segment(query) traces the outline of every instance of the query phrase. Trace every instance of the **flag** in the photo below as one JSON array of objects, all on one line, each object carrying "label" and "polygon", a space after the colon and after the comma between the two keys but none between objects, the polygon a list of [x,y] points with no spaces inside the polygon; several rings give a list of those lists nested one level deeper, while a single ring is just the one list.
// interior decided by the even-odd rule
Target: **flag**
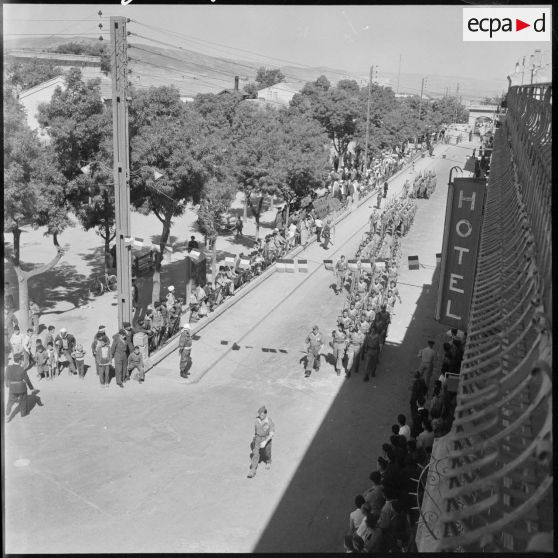
[{"label": "flag", "polygon": [[442,254],[440,253],[436,253],[436,264],[441,263]]},{"label": "flag", "polygon": [[144,245],[144,240],[143,238],[135,237],[133,240],[133,246],[136,247],[143,247]]},{"label": "flag", "polygon": [[348,265],[348,269],[352,271],[356,271],[358,268],[357,260],[356,259],[352,259],[347,261]]},{"label": "flag", "polygon": [[323,260],[324,265],[326,270],[333,270],[333,260]]},{"label": "flag", "polygon": [[299,272],[308,273],[308,260],[304,259],[304,260],[299,259],[298,261],[297,259],[298,270]]},{"label": "flag", "polygon": [[285,265],[285,271],[287,272],[294,273],[295,270],[294,265],[294,259],[284,259]]},{"label": "flag", "polygon": [[419,269],[420,265],[419,264],[419,260],[418,256],[409,256],[408,259],[408,266],[409,270],[415,270]]},{"label": "flag", "polygon": [[233,268],[235,267],[235,258],[231,256],[226,256],[225,259],[225,266],[227,266]]},{"label": "flag", "polygon": [[133,242],[133,237],[124,237],[125,245],[126,246],[131,246]]},{"label": "flag", "polygon": [[285,272],[286,264],[285,266],[285,261],[282,259],[277,259],[276,262],[276,270],[279,272]]},{"label": "flag", "polygon": [[250,259],[248,258],[241,258],[239,264],[239,268],[242,269],[249,269],[250,267]]},{"label": "flag", "polygon": [[372,265],[370,260],[362,260],[361,262],[362,266],[362,270],[367,271],[371,271],[372,269]]}]

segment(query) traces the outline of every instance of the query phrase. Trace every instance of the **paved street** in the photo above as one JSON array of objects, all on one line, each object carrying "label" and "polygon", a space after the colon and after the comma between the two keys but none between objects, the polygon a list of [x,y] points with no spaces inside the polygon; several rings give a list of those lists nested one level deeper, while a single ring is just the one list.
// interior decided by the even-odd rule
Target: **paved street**
[{"label": "paved street", "polygon": [[[336,376],[332,366],[322,361],[321,370],[305,380],[301,363],[305,338],[314,323],[328,336],[342,307],[343,296],[335,296],[330,286],[334,276],[321,265],[323,258],[352,257],[368,224],[370,200],[337,225],[334,246],[327,251],[313,243],[299,257],[309,260],[309,273],[275,273],[203,330],[194,344],[192,378],[183,382],[178,375],[178,356],[176,351],[150,371],[143,386],[129,381],[124,389],[101,390],[92,368],[82,382],[66,376],[36,384],[43,406],[36,405],[25,420],[18,416],[5,426],[5,469],[6,551],[11,553],[140,552],[342,552],[342,538],[355,496],[367,487],[367,480],[398,413],[408,414],[409,387],[418,349],[447,329],[433,320],[437,288],[436,253],[441,251],[449,168],[462,164],[475,145],[466,143],[458,146],[437,146],[434,158],[419,159],[415,172],[433,167],[437,173],[437,190],[430,200],[421,200],[411,231],[404,239],[398,286],[403,302],[397,308],[375,381],[365,384],[359,374],[348,380]],[[276,425],[272,470],[259,469],[255,479],[246,479],[255,412],[264,403]],[[107,303],[88,309],[73,310],[77,324],[87,322],[84,312],[91,312],[99,323],[109,323],[110,295],[105,295]],[[399,192],[410,171],[391,181],[389,195]],[[407,255],[419,255],[420,270],[407,270]],[[91,331],[84,331],[87,349],[97,324]]]}]

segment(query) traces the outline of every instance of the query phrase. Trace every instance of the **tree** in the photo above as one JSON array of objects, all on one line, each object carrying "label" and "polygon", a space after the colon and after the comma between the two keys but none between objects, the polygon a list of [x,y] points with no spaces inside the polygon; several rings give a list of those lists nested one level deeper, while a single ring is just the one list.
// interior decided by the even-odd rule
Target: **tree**
[{"label": "tree", "polygon": [[63,74],[63,70],[50,60],[46,60],[34,58],[26,62],[15,62],[9,65],[7,69],[8,82],[12,85],[20,90],[26,90],[46,81]]},{"label": "tree", "polygon": [[278,142],[275,161],[275,173],[277,177],[278,189],[287,206],[286,223],[289,219],[289,206],[295,199],[301,199],[322,186],[326,177],[328,158],[328,137],[319,124],[311,119],[302,119],[291,115],[287,110],[278,114],[280,124]]},{"label": "tree", "polygon": [[[4,87],[4,232],[13,234],[13,253],[11,259],[18,278],[19,297],[22,326],[24,330],[28,328],[28,280],[53,268],[64,254],[58,242],[58,235],[69,225],[69,221],[63,188],[64,180],[57,168],[56,160],[50,148],[41,146],[37,136],[27,125],[24,111],[17,101],[13,89]],[[20,247],[21,226],[30,225],[34,228],[46,227],[46,235],[51,236],[56,250],[54,258],[47,263],[32,269],[24,269],[25,265],[21,260]]]},{"label": "tree", "polygon": [[285,80],[285,76],[280,69],[268,69],[264,67],[260,67],[257,71],[255,80],[258,85],[262,88],[269,87],[281,82]]},{"label": "tree", "polygon": [[[211,134],[202,117],[193,108],[181,102],[178,90],[173,87],[160,87],[141,92],[132,101],[130,108],[130,121],[135,132],[131,140],[131,202],[140,213],[146,214],[153,213],[163,226],[160,241],[160,251],[156,258],[155,272],[159,271],[162,255],[170,234],[173,218],[184,214],[186,200],[192,199],[196,204],[200,201],[205,186],[211,178],[224,179],[226,151],[218,135]],[[162,175],[156,179],[155,170]]]},{"label": "tree", "polygon": [[328,87],[328,80],[322,76],[315,82],[306,85],[300,94],[296,94],[290,102],[290,106],[294,114],[310,116],[319,122],[326,131],[340,159],[344,156],[350,143],[354,138],[358,128],[359,122],[362,117],[362,101],[358,84],[353,80],[342,80],[334,87]]},{"label": "tree", "polygon": [[275,172],[275,160],[280,148],[277,117],[274,109],[268,108],[262,111],[253,106],[241,105],[236,115],[232,130],[233,138],[231,147],[233,154],[231,158],[236,179],[254,216],[256,223],[256,241],[259,236],[260,221],[265,195],[272,195],[277,191],[279,182]]},{"label": "tree", "polygon": [[244,95],[237,90],[228,94],[216,95],[212,93],[200,94],[196,95],[193,105],[195,110],[204,117],[207,126],[216,132],[220,132],[232,126],[234,119],[235,113],[239,103],[243,100]]},{"label": "tree", "polygon": [[[110,267],[110,243],[114,238],[114,190],[112,172],[112,134],[111,115],[105,108],[101,99],[100,79],[83,82],[80,70],[72,69],[66,75],[66,89],[57,88],[50,102],[39,107],[39,121],[42,126],[48,128],[53,148],[57,156],[59,166],[66,179],[66,197],[77,218],[85,230],[94,228],[104,241],[106,268]],[[89,168],[90,172],[84,175],[81,168]]]},{"label": "tree", "polygon": [[109,74],[111,66],[110,55],[106,53],[103,45],[98,43],[93,44],[81,42],[69,42],[57,46],[53,51],[54,52],[59,53],[94,56],[99,56],[101,60],[101,71]]},{"label": "tree", "polygon": [[250,82],[244,87],[244,91],[250,95],[250,98],[257,98],[257,90],[272,86],[285,80],[285,76],[280,69],[268,69],[264,67],[260,67],[257,71],[255,79],[255,82]]},{"label": "tree", "polygon": [[218,227],[221,216],[228,211],[235,196],[236,191],[233,185],[229,182],[220,181],[212,177],[207,183],[203,191],[199,209],[198,210],[198,224],[202,233],[211,241],[212,255],[212,277],[214,282],[216,277],[216,241],[218,234]]}]

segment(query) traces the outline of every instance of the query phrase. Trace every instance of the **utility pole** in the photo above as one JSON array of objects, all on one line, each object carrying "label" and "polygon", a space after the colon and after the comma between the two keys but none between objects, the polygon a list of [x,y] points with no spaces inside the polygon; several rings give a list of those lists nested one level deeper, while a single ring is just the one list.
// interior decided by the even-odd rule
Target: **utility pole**
[{"label": "utility pole", "polygon": [[421,110],[423,94],[424,86],[427,81],[427,79],[426,78],[422,78],[421,83],[421,90],[419,106],[418,117],[419,121],[421,118]]},{"label": "utility pole", "polygon": [[455,109],[454,122],[457,122],[457,116],[459,99],[458,94],[459,96],[459,83],[458,81],[456,88],[456,94]]},{"label": "utility pole", "polygon": [[113,139],[115,206],[115,230],[117,277],[117,293],[118,325],[119,329],[123,327],[123,322],[132,322],[131,246],[126,246],[125,237],[131,237],[130,216],[129,154],[127,98],[128,78],[126,17],[110,17],[111,49],[112,104],[113,120]]},{"label": "utility pole", "polygon": [[402,54],[400,54],[399,59],[398,72],[397,83],[397,87],[396,94],[398,94],[399,93],[400,77],[401,64]]},{"label": "utility pole", "polygon": [[370,66],[370,74],[368,90],[367,110],[366,131],[365,147],[364,160],[364,170],[365,174],[368,166],[368,153],[369,131],[370,105],[371,97],[371,87],[373,76],[373,72],[374,66]]}]

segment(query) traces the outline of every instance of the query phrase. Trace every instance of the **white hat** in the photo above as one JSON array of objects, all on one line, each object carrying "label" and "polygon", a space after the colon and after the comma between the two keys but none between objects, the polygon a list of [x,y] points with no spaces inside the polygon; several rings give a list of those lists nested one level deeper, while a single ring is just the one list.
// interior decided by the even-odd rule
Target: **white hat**
[{"label": "white hat", "polygon": [[60,333],[66,333],[67,331],[67,329],[65,328],[61,328],[60,331]]},{"label": "white hat", "polygon": [[182,325],[182,329],[185,329],[190,330],[191,328],[190,324],[189,323],[185,323]]},{"label": "white hat", "polygon": [[173,287],[172,285],[168,287],[168,290],[171,292],[175,291],[174,290],[174,285]]}]

